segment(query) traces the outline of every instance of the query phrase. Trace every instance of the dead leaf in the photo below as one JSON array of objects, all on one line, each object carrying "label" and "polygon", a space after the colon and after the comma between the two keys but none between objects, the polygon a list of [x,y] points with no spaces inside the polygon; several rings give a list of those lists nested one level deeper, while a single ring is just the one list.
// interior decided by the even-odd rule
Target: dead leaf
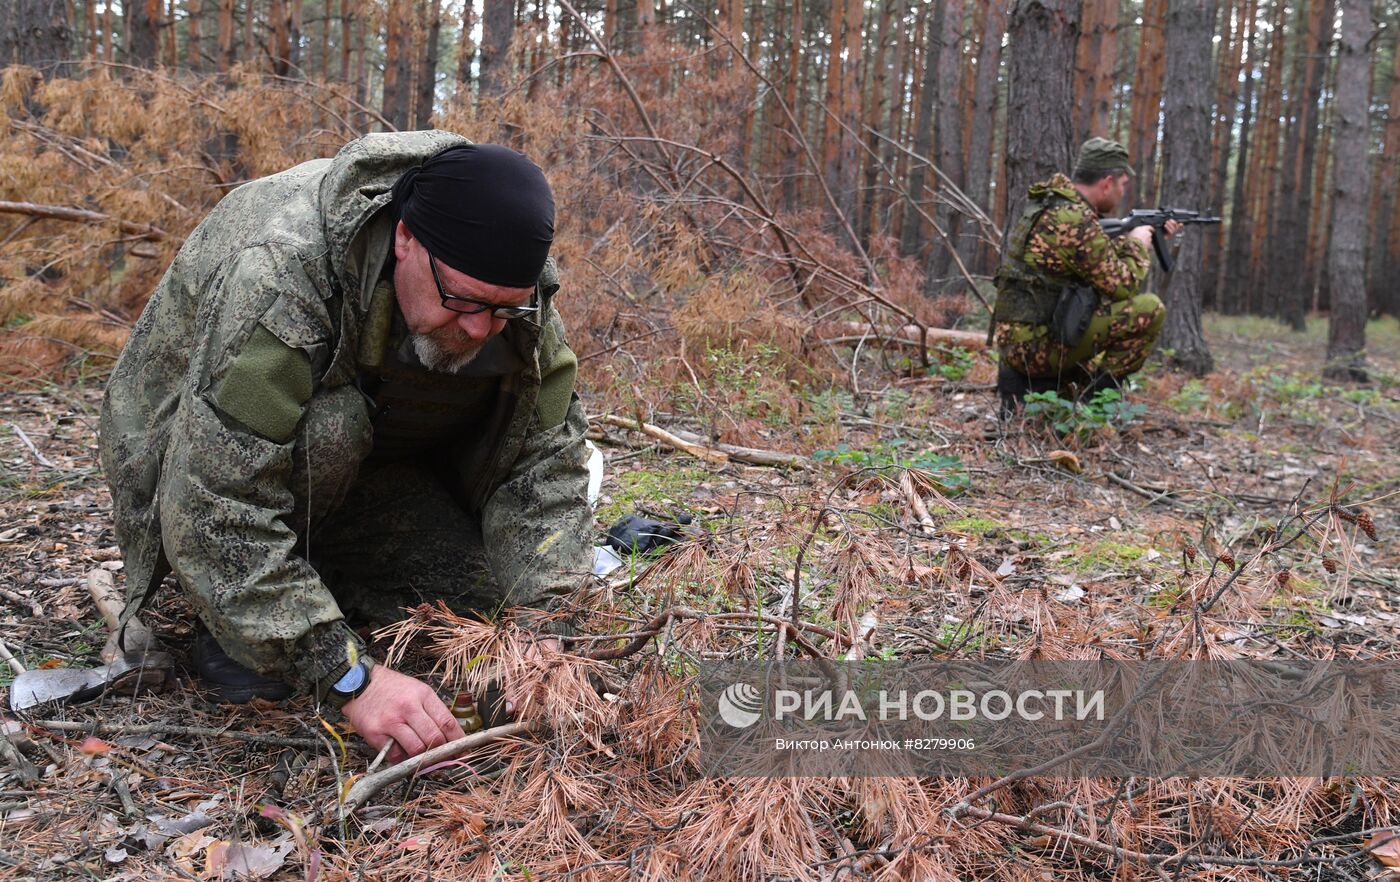
[{"label": "dead leaf", "polygon": [[263,879],[280,869],[285,861],[288,847],[278,848],[261,845],[248,845],[231,843],[221,840],[211,845],[207,851],[205,873],[206,877],[226,879]]},{"label": "dead leaf", "polygon": [[1011,557],[1006,557],[996,571],[996,575],[1000,577],[1010,576],[1016,572],[1015,558]]},{"label": "dead leaf", "polygon": [[1366,847],[1371,855],[1383,865],[1390,868],[1400,868],[1400,829],[1391,829],[1377,832],[1368,841]]},{"label": "dead leaf", "polygon": [[1047,455],[1047,459],[1055,466],[1073,474],[1081,474],[1084,470],[1076,454],[1067,450],[1052,450]]},{"label": "dead leaf", "polygon": [[1087,593],[1085,589],[1075,584],[1070,586],[1065,590],[1056,594],[1054,598],[1056,601],[1064,603],[1073,603],[1083,598]]}]

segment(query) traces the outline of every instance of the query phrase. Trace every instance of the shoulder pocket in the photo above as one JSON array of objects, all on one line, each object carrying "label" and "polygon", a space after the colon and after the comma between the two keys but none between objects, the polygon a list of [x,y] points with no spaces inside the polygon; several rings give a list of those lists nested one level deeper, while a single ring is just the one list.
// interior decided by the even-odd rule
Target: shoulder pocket
[{"label": "shoulder pocket", "polygon": [[293,437],[306,403],[312,395],[312,373],[310,356],[303,350],[289,345],[260,322],[213,387],[212,403],[216,408],[239,422],[255,433],[277,443],[285,443]]}]

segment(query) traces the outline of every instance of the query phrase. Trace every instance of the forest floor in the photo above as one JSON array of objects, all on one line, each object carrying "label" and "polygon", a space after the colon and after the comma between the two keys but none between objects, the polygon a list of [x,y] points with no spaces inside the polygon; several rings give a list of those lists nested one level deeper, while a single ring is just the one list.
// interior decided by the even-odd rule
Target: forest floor
[{"label": "forest floor", "polygon": [[[1073,414],[1046,402],[1024,421],[999,429],[989,361],[961,351],[917,378],[866,370],[859,392],[798,390],[768,401],[762,366],[716,373],[686,414],[653,414],[657,424],[812,458],[798,470],[703,462],[612,426],[596,432],[610,463],[598,509],[599,530],[634,509],[694,515],[688,541],[634,582],[615,582],[596,599],[581,634],[632,632],[667,607],[786,614],[797,582],[802,620],[844,636],[862,614],[873,629],[856,653],[883,659],[960,652],[1067,658],[1091,648],[1176,656],[1236,657],[1392,656],[1400,645],[1400,325],[1373,321],[1368,334],[1374,383],[1340,388],[1319,380],[1325,323],[1293,336],[1267,321],[1211,317],[1207,333],[1219,370],[1201,381],[1150,371],[1125,401]],[[588,734],[595,756],[570,746],[565,723],[547,736],[488,747],[510,763],[482,776],[426,778],[392,790],[337,825],[334,810],[344,779],[369,761],[341,747],[304,702],[225,709],[205,702],[186,674],[193,614],[168,586],[145,617],[177,661],[177,688],[42,711],[9,732],[35,766],[30,781],[7,761],[0,776],[0,879],[313,878],[778,878],[1369,878],[1400,861],[1400,848],[1374,834],[1400,821],[1394,789],[1382,779],[1168,779],[1132,784],[1128,811],[1102,818],[1082,810],[1112,798],[1119,781],[1019,781],[991,805],[1014,819],[1034,814],[1051,832],[975,815],[954,820],[946,810],[986,781],[961,779],[883,782],[878,801],[862,782],[704,782],[680,772],[644,782],[652,764],[686,756],[693,727],[641,747],[625,728],[648,718],[613,716]],[[0,635],[23,667],[95,666],[106,635],[84,585],[90,569],[121,570],[95,438],[101,378],[70,384],[8,378],[0,414]],[[630,693],[678,675],[668,661],[702,655],[754,656],[773,634],[678,619],[640,653],[607,666],[623,707],[663,701]],[[1285,549],[1270,545],[1270,527],[1304,511],[1321,516],[1304,538]],[[1217,607],[1192,619],[1189,609],[1239,571]],[[846,655],[846,643],[810,632],[808,644],[831,658]],[[680,720],[687,710],[675,698],[647,713]],[[1189,855],[1157,867],[1140,855]],[[591,414],[620,405],[594,398]]]}]

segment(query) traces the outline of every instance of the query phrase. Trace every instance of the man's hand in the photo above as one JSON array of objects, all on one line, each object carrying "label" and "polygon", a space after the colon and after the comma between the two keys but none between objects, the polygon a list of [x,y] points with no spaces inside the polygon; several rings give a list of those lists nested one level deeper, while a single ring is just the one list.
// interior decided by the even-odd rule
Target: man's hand
[{"label": "man's hand", "polygon": [[1127,238],[1138,241],[1144,245],[1150,247],[1152,243],[1153,229],[1151,226],[1137,226],[1127,232]]},{"label": "man's hand", "polygon": [[1163,230],[1165,238],[1170,238],[1183,228],[1183,224],[1174,220],[1167,220],[1164,225]]},{"label": "man's hand", "polygon": [[381,665],[375,665],[370,671],[370,683],[364,692],[344,705],[341,711],[369,746],[378,752],[391,738],[395,743],[387,757],[390,762],[398,762],[432,748],[464,736],[463,730],[432,688],[418,680]]}]

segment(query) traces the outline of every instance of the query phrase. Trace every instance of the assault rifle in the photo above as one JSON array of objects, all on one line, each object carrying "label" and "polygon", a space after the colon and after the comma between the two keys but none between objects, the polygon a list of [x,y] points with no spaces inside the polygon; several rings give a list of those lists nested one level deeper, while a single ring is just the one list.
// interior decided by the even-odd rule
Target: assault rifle
[{"label": "assault rifle", "polygon": [[1111,237],[1116,238],[1137,227],[1150,226],[1155,230],[1152,239],[1153,247],[1162,269],[1170,273],[1173,268],[1173,263],[1167,250],[1165,241],[1161,231],[1167,221],[1172,220],[1184,225],[1197,224],[1220,224],[1223,220],[1219,217],[1205,216],[1202,212],[1173,208],[1160,208],[1158,209],[1136,209],[1131,211],[1127,217],[1102,219],[1100,223],[1105,232]]}]

